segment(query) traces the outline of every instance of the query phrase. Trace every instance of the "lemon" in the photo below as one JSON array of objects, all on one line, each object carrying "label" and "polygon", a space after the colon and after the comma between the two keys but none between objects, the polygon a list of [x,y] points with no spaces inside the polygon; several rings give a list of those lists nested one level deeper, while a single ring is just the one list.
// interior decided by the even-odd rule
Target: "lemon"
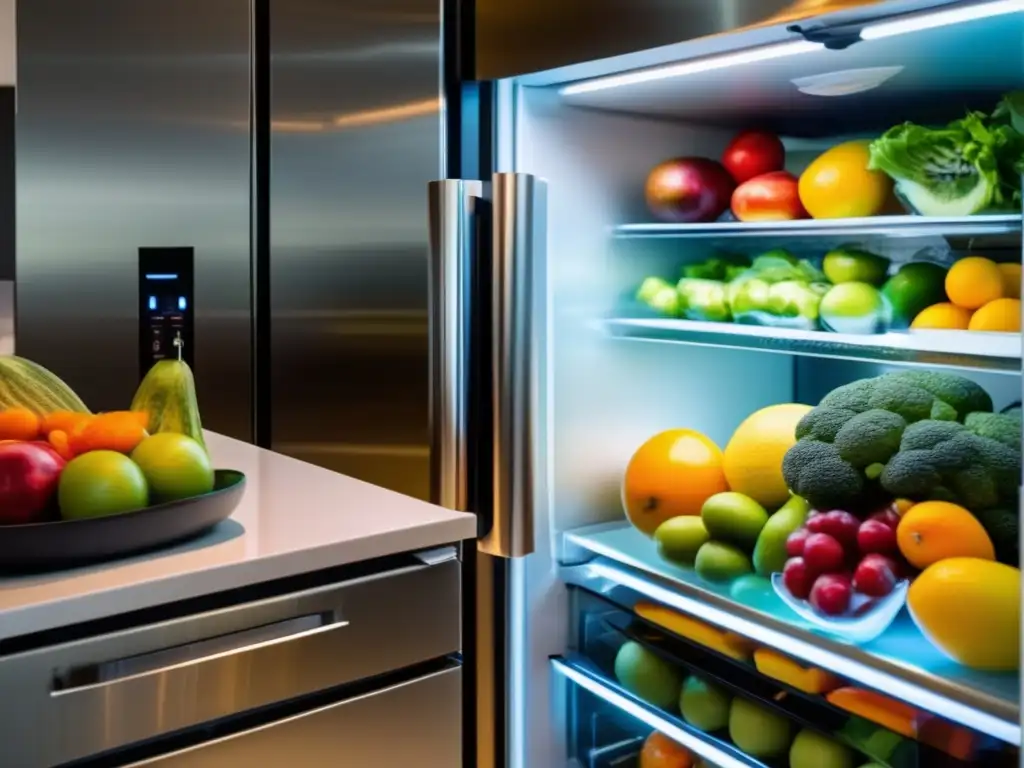
[{"label": "lemon", "polygon": [[946,294],[952,303],[969,310],[975,310],[987,303],[1004,296],[1003,274],[998,265],[990,259],[978,256],[968,256],[955,263],[947,273],[945,283]]},{"label": "lemon", "polygon": [[1021,328],[1021,300],[1011,298],[1001,298],[991,301],[980,308],[973,314],[968,327],[970,331],[1002,332],[1019,332]]},{"label": "lemon", "polygon": [[80,519],[119,514],[147,507],[148,502],[148,491],[146,479],[140,467],[121,453],[105,450],[98,450],[82,454],[68,462],[61,475],[58,487],[58,500],[61,516],[67,519]]},{"label": "lemon", "polygon": [[168,501],[189,498],[210,492],[214,485],[214,473],[207,453],[196,440],[183,434],[164,432],[145,438],[132,452],[131,459],[139,466],[147,481],[155,500]]},{"label": "lemon", "polygon": [[890,199],[893,183],[886,174],[868,169],[869,153],[869,142],[859,140],[842,143],[826,151],[813,161],[799,178],[798,189],[799,199],[807,211],[814,219],[831,218],[866,217],[882,214]]},{"label": "lemon", "polygon": [[911,323],[910,328],[915,330],[932,329],[944,329],[967,330],[971,319],[971,312],[964,308],[947,302],[943,302],[927,307],[918,314]]}]

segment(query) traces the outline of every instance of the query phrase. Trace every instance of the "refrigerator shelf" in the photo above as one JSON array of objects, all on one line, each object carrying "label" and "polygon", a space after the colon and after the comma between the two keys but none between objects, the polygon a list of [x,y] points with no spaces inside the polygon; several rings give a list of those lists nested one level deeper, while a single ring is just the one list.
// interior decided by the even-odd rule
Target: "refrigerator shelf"
[{"label": "refrigerator shelf", "polygon": [[691,727],[681,719],[647,703],[607,677],[597,666],[582,656],[574,654],[565,657],[553,657],[550,661],[553,670],[562,677],[672,739],[706,760],[722,768],[770,768],[765,763],[750,757],[731,744]]},{"label": "refrigerator shelf", "polygon": [[885,363],[912,364],[959,369],[973,369],[1016,374],[1021,370],[1022,339],[1020,334],[959,331],[923,331],[911,333],[847,334],[748,325],[659,318],[605,319],[599,325],[612,338],[721,347],[814,357]]},{"label": "refrigerator shelf", "polygon": [[636,223],[617,225],[613,230],[613,237],[620,239],[659,238],[760,238],[776,236],[794,237],[853,236],[878,236],[916,238],[932,236],[955,237],[973,237],[1018,234],[1022,232],[1022,217],[1019,213],[957,217],[930,217],[909,215],[840,219],[805,219],[801,220],[757,223],[733,221],[679,224],[671,223]]},{"label": "refrigerator shelf", "polygon": [[580,565],[562,567],[562,581],[608,597],[620,605],[652,600],[750,638],[759,643],[835,673],[1013,745],[1020,746],[1019,676],[972,671],[946,658],[924,638],[905,613],[879,639],[860,647],[823,634],[791,611],[777,598],[766,579],[762,589],[748,587],[741,592],[705,583],[690,570],[661,561],[652,541],[626,523],[610,523],[574,530],[563,535],[566,558],[573,562],[591,558]]}]

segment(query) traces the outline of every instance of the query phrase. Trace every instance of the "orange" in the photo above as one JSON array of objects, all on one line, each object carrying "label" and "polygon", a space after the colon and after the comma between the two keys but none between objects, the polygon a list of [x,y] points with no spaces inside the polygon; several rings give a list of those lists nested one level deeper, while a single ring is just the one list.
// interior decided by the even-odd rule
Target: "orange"
[{"label": "orange", "polygon": [[867,217],[881,214],[890,202],[893,184],[886,174],[868,169],[869,153],[869,142],[857,140],[840,144],[828,150],[815,159],[801,175],[798,184],[798,192],[801,203],[814,219],[832,218]]},{"label": "orange", "polygon": [[972,313],[968,310],[950,303],[943,302],[927,307],[918,314],[911,323],[910,328],[916,330],[937,329],[967,330],[969,325]]},{"label": "orange", "polygon": [[650,537],[661,523],[673,517],[684,515],[699,515],[703,504],[712,495],[729,490],[722,467],[722,452],[716,444],[703,434],[690,429],[673,429],[656,434],[639,447],[630,460],[625,472],[622,493],[625,512],[631,524]]},{"label": "orange", "polygon": [[1021,332],[1021,300],[1011,298],[1000,298],[989,302],[977,310],[973,315],[968,327],[972,331],[999,332]]},{"label": "orange", "polygon": [[695,764],[695,759],[692,753],[684,747],[669,738],[660,732],[654,731],[647,738],[640,753],[639,768],[692,768]]},{"label": "orange", "polygon": [[998,265],[990,259],[978,256],[968,256],[956,262],[947,273],[945,283],[946,293],[952,303],[965,309],[974,310],[994,300],[1004,297],[1003,275]]},{"label": "orange", "polygon": [[995,553],[993,543],[982,525],[966,508],[952,503],[939,501],[927,501],[916,504],[903,515],[897,528],[897,543],[900,551],[909,563],[919,569],[924,569],[937,562],[951,558],[972,558],[995,561]]},{"label": "orange", "polygon": [[750,415],[738,427],[724,450],[723,465],[725,476],[731,490],[751,497],[767,509],[773,510],[782,505],[790,498],[789,488],[782,474],[782,464],[785,454],[796,442],[795,431],[797,424],[812,408],[808,405],[788,403],[763,408]]},{"label": "orange", "polygon": [[1004,297],[1021,299],[1022,268],[1022,264],[1012,263],[1000,263],[998,265],[1003,279]]},{"label": "orange", "polygon": [[76,425],[69,434],[70,449],[77,455],[94,450],[108,450],[128,454],[147,436],[147,432],[141,424],[139,414],[129,411],[115,411],[97,415]]},{"label": "orange", "polygon": [[40,434],[41,420],[34,412],[26,408],[14,407],[0,412],[0,439],[5,440],[31,441],[36,439]]}]

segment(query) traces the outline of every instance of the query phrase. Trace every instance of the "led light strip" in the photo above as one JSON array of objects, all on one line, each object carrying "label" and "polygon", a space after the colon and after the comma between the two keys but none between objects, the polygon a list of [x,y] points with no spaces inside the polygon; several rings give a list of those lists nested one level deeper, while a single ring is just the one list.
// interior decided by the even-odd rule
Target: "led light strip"
[{"label": "led light strip", "polygon": [[722,768],[749,768],[762,765],[758,762],[740,760],[669,721],[660,717],[614,690],[604,686],[570,666],[559,660],[554,659],[550,662],[557,672],[592,694],[658,731],[693,751],[701,757],[711,761]]},{"label": "led light strip", "polygon": [[1024,11],[1024,0],[996,0],[996,1],[928,13],[917,14],[900,19],[868,25],[862,30],[860,35],[863,40],[874,40],[922,30],[936,28],[967,21]]},{"label": "led light strip", "polygon": [[817,645],[783,633],[690,597],[680,594],[603,562],[596,562],[588,566],[592,573],[690,615],[708,621],[840,675],[857,680],[876,690],[884,691],[897,698],[1016,746],[1021,745],[1021,730],[1019,726],[903,680],[832,652]]}]

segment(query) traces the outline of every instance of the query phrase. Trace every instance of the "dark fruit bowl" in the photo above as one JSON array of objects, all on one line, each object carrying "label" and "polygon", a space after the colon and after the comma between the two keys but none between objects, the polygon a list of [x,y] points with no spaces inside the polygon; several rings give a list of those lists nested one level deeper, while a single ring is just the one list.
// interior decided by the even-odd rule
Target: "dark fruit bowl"
[{"label": "dark fruit bowl", "polygon": [[211,492],[192,498],[156,504],[139,510],[109,516],[76,520],[63,520],[16,525],[0,525],[0,571],[54,570],[121,557],[164,546],[197,536],[231,515],[242,498],[245,487],[245,475],[237,470],[219,469],[215,471],[214,488]]},{"label": "dark fruit bowl", "polygon": [[781,573],[773,573],[771,579],[772,585],[776,593],[791,609],[821,632],[850,643],[859,644],[867,643],[881,636],[899,614],[906,602],[909,580],[897,581],[891,593],[881,598],[873,598],[855,592],[849,612],[841,616],[829,616],[819,611],[808,601],[794,597],[786,588]]}]

